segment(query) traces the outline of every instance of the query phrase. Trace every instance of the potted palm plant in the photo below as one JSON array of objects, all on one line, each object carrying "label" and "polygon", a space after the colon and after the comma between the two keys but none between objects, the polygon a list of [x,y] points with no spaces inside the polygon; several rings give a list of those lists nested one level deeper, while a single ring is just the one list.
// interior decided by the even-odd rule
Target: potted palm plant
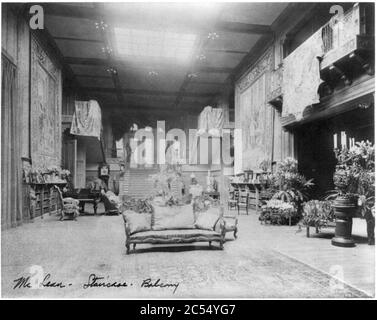
[{"label": "potted palm plant", "polygon": [[290,202],[294,203],[296,207],[300,209],[301,205],[308,197],[307,192],[313,185],[312,179],[308,180],[302,175],[298,173],[298,164],[296,159],[290,158],[286,158],[283,162],[279,163],[277,170],[274,174],[272,179],[273,187],[276,191],[272,198],[273,199],[280,199],[286,202]]},{"label": "potted palm plant", "polygon": [[[270,175],[269,176],[269,185],[268,192],[273,195],[271,200],[280,200],[280,202],[273,202],[271,203],[282,205],[281,202],[290,204],[293,208],[290,214],[294,213],[294,220],[289,222],[298,222],[302,208],[302,203],[308,198],[307,191],[313,184],[312,179],[308,180],[298,172],[298,165],[297,160],[291,158],[287,158],[278,165],[276,172]],[[266,203],[267,212],[271,208]],[[266,212],[262,212],[261,220]]]},{"label": "potted palm plant", "polygon": [[338,161],[333,178],[336,189],[336,195],[333,206],[336,219],[336,224],[335,235],[331,243],[336,246],[347,247],[353,247],[355,244],[352,238],[352,218],[360,214],[367,220],[367,224],[372,224],[373,228],[368,228],[368,236],[370,245],[374,243],[374,231],[369,229],[374,229],[374,218],[373,214],[374,200],[374,145],[368,141],[366,142],[362,141],[357,143],[349,149],[335,150],[335,154]]}]

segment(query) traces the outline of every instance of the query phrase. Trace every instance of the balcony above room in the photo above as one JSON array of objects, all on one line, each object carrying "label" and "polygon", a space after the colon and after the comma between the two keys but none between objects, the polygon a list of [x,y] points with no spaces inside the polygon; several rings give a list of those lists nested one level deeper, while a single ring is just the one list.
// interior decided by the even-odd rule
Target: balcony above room
[{"label": "balcony above room", "polygon": [[337,72],[335,69],[340,67],[337,65],[348,65],[360,64],[363,69],[369,74],[373,73],[371,62],[374,46],[374,13],[368,4],[363,3],[361,4],[356,4],[349,10],[342,15],[338,13],[338,15],[333,18],[321,29],[324,55],[320,65],[321,73],[324,74],[327,72]]},{"label": "balcony above room", "polygon": [[[334,16],[284,59],[283,75],[281,80],[279,81],[282,95],[275,94],[279,91],[279,86],[271,91],[269,103],[278,107],[282,98],[282,125],[288,127],[329,116],[337,112],[345,112],[360,105],[372,105],[374,88],[374,6],[368,3],[356,4],[344,13],[339,12]],[[272,73],[272,85],[277,77],[279,69]]]}]

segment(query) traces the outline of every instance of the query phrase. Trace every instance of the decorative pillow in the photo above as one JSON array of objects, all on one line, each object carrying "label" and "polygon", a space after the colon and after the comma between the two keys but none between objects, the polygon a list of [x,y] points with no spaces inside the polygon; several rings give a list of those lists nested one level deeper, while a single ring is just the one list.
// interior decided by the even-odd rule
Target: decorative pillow
[{"label": "decorative pillow", "polygon": [[195,228],[194,223],[195,222],[194,217],[193,211],[191,205],[185,205],[183,206],[178,206],[166,207],[154,206],[153,215],[152,222],[153,220],[152,227],[153,230],[182,229],[188,229]]},{"label": "decorative pillow", "polygon": [[210,230],[214,230],[214,228],[216,224],[220,217],[220,212],[218,208],[211,208],[206,211],[201,212],[197,213],[197,217],[195,223],[195,227],[199,229]]},{"label": "decorative pillow", "polygon": [[130,234],[132,234],[143,231],[147,231],[151,230],[151,214],[149,213],[138,213],[131,211],[124,211],[123,216],[128,225],[130,232]]},{"label": "decorative pillow", "polygon": [[152,205],[153,207],[158,206],[166,206],[166,200],[161,196],[156,196],[158,197],[154,197],[152,201]]}]

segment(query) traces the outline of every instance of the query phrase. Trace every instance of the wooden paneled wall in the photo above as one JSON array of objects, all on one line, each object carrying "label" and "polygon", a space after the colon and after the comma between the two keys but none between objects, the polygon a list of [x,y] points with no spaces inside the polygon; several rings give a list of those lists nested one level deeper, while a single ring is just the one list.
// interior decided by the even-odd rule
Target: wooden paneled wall
[{"label": "wooden paneled wall", "polygon": [[[29,210],[30,206],[29,186],[23,183],[22,174],[22,166],[30,166],[32,152],[31,143],[32,138],[31,131],[31,96],[30,92],[31,80],[30,66],[31,54],[31,34],[28,24],[18,7],[11,4],[2,4],[2,119],[1,132],[2,136],[1,191],[1,217],[2,229],[19,225],[30,218]],[[57,141],[56,155],[53,156],[58,164],[60,164],[61,125],[60,118],[61,111],[58,109],[58,120],[54,126],[57,133],[56,137]],[[54,94],[49,95],[59,102],[61,95],[61,83],[59,83]],[[54,68],[59,68],[54,63]],[[46,53],[46,58],[50,55]]]},{"label": "wooden paneled wall", "polygon": [[1,164],[1,217],[2,229],[16,226],[22,223],[24,216],[28,218],[28,212],[23,213],[23,207],[27,207],[28,197],[23,197],[23,191],[28,189],[23,188],[22,179],[22,157],[29,157],[29,139],[28,135],[29,127],[28,81],[29,77],[29,61],[28,57],[29,43],[30,39],[29,34],[25,29],[25,22],[17,16],[17,13],[10,9],[7,5],[2,5],[2,100],[1,133],[2,137]]}]

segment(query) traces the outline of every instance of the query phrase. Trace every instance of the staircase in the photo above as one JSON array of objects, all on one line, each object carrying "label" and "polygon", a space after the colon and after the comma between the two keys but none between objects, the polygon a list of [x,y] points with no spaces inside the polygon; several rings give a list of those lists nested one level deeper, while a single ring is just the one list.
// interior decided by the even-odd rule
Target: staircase
[{"label": "staircase", "polygon": [[151,175],[158,173],[158,169],[154,168],[130,168],[125,172],[122,183],[123,186],[122,195],[126,195],[137,199],[149,197],[153,193],[154,189],[153,185],[154,185]]}]

